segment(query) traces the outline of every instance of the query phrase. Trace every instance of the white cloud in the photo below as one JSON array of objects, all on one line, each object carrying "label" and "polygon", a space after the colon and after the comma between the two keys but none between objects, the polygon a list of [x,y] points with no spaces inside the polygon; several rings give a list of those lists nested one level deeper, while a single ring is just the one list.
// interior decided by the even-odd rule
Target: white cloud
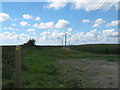
[{"label": "white cloud", "polygon": [[112,42],[117,43],[118,43],[118,32],[115,32],[115,29],[110,29],[104,30],[100,33],[98,33],[99,31],[95,29],[94,29],[90,31],[85,33],[86,32],[78,32],[74,34],[71,34],[73,35],[69,38],[68,38],[70,41],[71,42],[74,44],[75,43],[81,44],[84,43],[84,44],[91,43],[89,44],[95,43],[93,44],[98,43],[114,43]]},{"label": "white cloud", "polygon": [[56,32],[60,32],[60,30],[50,30],[48,31]]},{"label": "white cloud", "polygon": [[113,31],[112,36],[118,36],[120,34],[118,32],[114,32]]},{"label": "white cloud", "polygon": [[101,18],[96,20],[94,25],[92,26],[95,27],[100,27],[101,25],[101,24],[105,23],[105,20]]},{"label": "white cloud", "polygon": [[74,30],[72,28],[68,28],[68,32],[70,32]]},{"label": "white cloud", "polygon": [[17,21],[17,19],[14,19],[10,18],[10,21]]},{"label": "white cloud", "polygon": [[50,29],[54,28],[55,25],[54,22],[49,22],[45,23],[41,23],[39,24],[35,23],[33,26],[40,29]]},{"label": "white cloud", "polygon": [[59,30],[54,30],[50,31],[45,31],[40,34],[42,37],[41,39],[48,40],[56,40],[64,38],[65,33]]},{"label": "white cloud", "polygon": [[40,35],[42,36],[41,39],[43,40],[47,40],[49,38],[50,40],[51,32],[47,31],[42,32]]},{"label": "white cloud", "polygon": [[97,24],[101,24],[105,22],[105,20],[101,18],[99,19],[98,19],[94,22]]},{"label": "white cloud", "polygon": [[57,22],[59,23],[56,23],[55,27],[58,28],[65,28],[69,26],[70,26],[70,22],[66,20],[62,19]]},{"label": "white cloud", "polygon": [[8,20],[10,18],[9,14],[5,13],[0,13],[0,22],[2,22]]},{"label": "white cloud", "polygon": [[35,19],[36,21],[40,21],[41,19],[41,18],[37,16]]},{"label": "white cloud", "polygon": [[68,31],[67,33],[66,31],[67,35],[67,36],[71,36],[72,34],[72,33]]},{"label": "white cloud", "polygon": [[24,33],[22,33],[18,35],[21,36],[29,36]]},{"label": "white cloud", "polygon": [[[74,34],[67,31],[67,45],[70,41],[71,44],[84,44],[91,43],[89,44],[96,43],[105,43],[109,42],[110,43],[114,43],[112,42],[117,43],[118,41],[118,32],[115,32],[115,29],[108,29],[101,31],[102,32],[98,34],[99,31],[95,29],[94,29],[90,31],[85,33],[86,32],[80,32],[74,33]],[[60,41],[63,40],[64,40],[65,34],[65,32],[60,30],[58,30],[54,29],[56,30],[51,30],[42,32],[39,36],[41,37],[32,36],[37,34],[34,33],[36,32],[30,32],[29,35],[28,35],[24,33],[18,34],[15,32],[6,32],[0,33],[0,38],[4,38],[6,40],[18,40],[26,42],[29,38],[34,38],[38,41],[42,41],[39,43],[42,44],[46,41],[46,43],[44,44],[53,43],[60,44],[60,46],[62,42]],[[109,38],[109,39],[107,38],[108,36]]]},{"label": "white cloud", "polygon": [[90,33],[95,35],[96,33],[97,35],[97,29],[94,29],[90,31]]},{"label": "white cloud", "polygon": [[11,32],[4,32],[4,34],[9,34]]},{"label": "white cloud", "polygon": [[57,39],[56,38],[58,37],[58,33],[56,32],[52,32],[50,37],[53,38]]},{"label": "white cloud", "polygon": [[29,25],[27,21],[23,21],[19,23],[21,24],[19,25],[24,26],[29,26],[30,24]]},{"label": "white cloud", "polygon": [[72,36],[71,38],[75,38],[78,39],[84,36],[84,33],[83,32],[79,32],[73,35]]},{"label": "white cloud", "polygon": [[113,21],[107,24],[106,27],[117,26],[118,26],[118,25],[120,22],[120,20],[116,21]]},{"label": "white cloud", "polygon": [[13,23],[12,26],[16,26],[17,25]]},{"label": "white cloud", "polygon": [[80,42],[83,38],[84,37],[84,33],[82,32],[78,32],[76,33],[70,36],[72,37],[69,38],[70,42],[75,43],[76,43],[76,41]]},{"label": "white cloud", "polygon": [[51,21],[51,22],[36,24],[38,23],[36,23],[32,26],[40,29],[50,29],[61,28],[65,28],[69,26],[70,26],[70,22],[66,20],[62,19],[60,20],[55,24],[54,22]]},{"label": "white cloud", "polygon": [[36,32],[33,32],[30,34],[35,35],[36,35]]},{"label": "white cloud", "polygon": [[22,15],[24,19],[32,19],[32,16],[28,14],[23,14],[25,15]]},{"label": "white cloud", "polygon": [[105,10],[109,10],[112,6],[116,6],[114,7],[118,8],[118,5],[117,5],[119,1],[120,0],[113,0],[115,1],[111,0],[103,0],[105,1],[101,0],[95,0],[97,1],[93,0],[46,0],[48,1],[48,5],[45,7],[49,8],[53,8],[57,10],[61,8],[63,8],[68,4],[70,3],[71,4],[73,9],[83,9],[87,11],[100,10],[100,9]]},{"label": "white cloud", "polygon": [[40,35],[47,36],[51,34],[50,32],[45,31],[40,34]]},{"label": "white cloud", "polygon": [[[87,11],[101,10],[108,10],[113,6],[115,6],[117,8],[116,4],[118,3],[116,2],[112,2],[112,0],[102,1],[104,0],[96,0],[98,1],[90,0],[84,0],[80,2],[78,0],[74,0],[76,1],[73,3],[73,9],[83,9]],[[108,1],[108,2],[107,3],[107,1]]]},{"label": "white cloud", "polygon": [[24,40],[28,37],[30,36],[24,33],[18,34],[15,32],[2,32],[4,33],[0,33],[0,38],[7,40],[13,40],[11,41],[20,40]]},{"label": "white cloud", "polygon": [[47,38],[48,37],[44,36],[39,39],[43,40],[47,40]]},{"label": "white cloud", "polygon": [[29,29],[26,30],[28,31],[35,31],[35,29],[33,29],[29,28]]},{"label": "white cloud", "polygon": [[103,36],[111,36],[113,33],[115,29],[106,29],[108,30],[103,30],[102,34],[103,32]]},{"label": "white cloud", "polygon": [[96,38],[97,31],[98,30],[95,29],[91,30],[89,33],[88,31],[86,35],[83,36],[86,38]]},{"label": "white cloud", "polygon": [[51,38],[54,39],[59,39],[64,37],[65,33],[63,32],[51,32],[51,35],[49,36],[50,40]]},{"label": "white cloud", "polygon": [[92,34],[89,32],[88,31],[86,35],[83,36],[86,38],[90,38],[94,37],[94,34]]},{"label": "white cloud", "polygon": [[119,36],[118,32],[115,32],[115,29],[106,29],[108,30],[103,30],[102,33],[101,37],[102,41],[106,42],[110,42],[110,43],[114,42],[118,43],[118,34]]},{"label": "white cloud", "polygon": [[[56,0],[47,0],[51,2],[49,5],[46,6],[46,8],[52,8],[57,10],[66,6],[67,2],[60,2]],[[62,0],[65,1],[65,0]],[[66,1],[67,1],[67,0]]]},{"label": "white cloud", "polygon": [[91,27],[101,27],[101,25],[97,24],[95,24]]},{"label": "white cloud", "polygon": [[13,30],[18,31],[20,29],[11,28],[13,27],[5,27],[2,29],[7,30]]},{"label": "white cloud", "polygon": [[87,19],[85,19],[81,21],[84,23],[87,23],[91,21]]},{"label": "white cloud", "polygon": [[59,35],[59,37],[61,37],[65,36],[65,33],[64,32],[60,32]]},{"label": "white cloud", "polygon": [[[86,33],[82,32],[80,32],[73,34],[68,31],[66,32],[67,34],[67,40],[68,42],[66,43],[71,42],[75,42],[73,43],[78,42],[76,43],[80,42],[78,43],[85,42],[95,42],[97,39],[98,38],[101,36],[97,36],[98,31],[96,30],[98,29],[95,29],[91,30],[92,31]],[[59,40],[64,40],[65,34],[65,32],[63,32],[60,30],[55,30],[51,31],[45,31],[40,34],[42,37],[41,39],[44,40],[53,40],[57,41],[58,39],[59,43],[61,42]]]}]

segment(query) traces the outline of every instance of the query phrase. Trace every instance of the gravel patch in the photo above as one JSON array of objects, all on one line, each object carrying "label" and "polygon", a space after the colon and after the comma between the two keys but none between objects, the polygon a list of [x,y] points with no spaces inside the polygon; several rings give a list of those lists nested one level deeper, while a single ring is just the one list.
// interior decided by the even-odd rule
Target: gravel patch
[{"label": "gravel patch", "polygon": [[61,72],[62,74],[63,72],[62,77],[65,79],[69,81],[75,81],[81,83],[78,87],[84,87],[88,88],[92,87],[97,88],[118,88],[118,62],[112,62],[104,60],[95,60],[85,59],[81,59],[79,60],[57,60],[57,61],[62,67]]}]

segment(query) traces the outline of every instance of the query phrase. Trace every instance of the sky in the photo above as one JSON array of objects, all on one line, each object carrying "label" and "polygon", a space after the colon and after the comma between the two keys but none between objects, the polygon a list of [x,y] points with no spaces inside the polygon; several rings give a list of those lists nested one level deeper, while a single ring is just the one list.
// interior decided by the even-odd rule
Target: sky
[{"label": "sky", "polygon": [[118,2],[104,2],[100,0],[92,2],[84,2],[88,0],[86,0],[79,2],[76,0],[73,2],[68,2],[65,0],[61,0],[65,2],[58,2],[55,0],[49,0],[45,2],[2,2],[2,9],[0,13],[0,23],[2,24],[0,35],[0,41],[1,39],[0,45],[20,45],[25,43],[30,39],[35,39],[37,45],[60,45],[64,44],[65,40],[65,32],[67,35],[67,45],[74,45],[89,44],[104,43],[108,43],[112,44],[114,43],[118,43],[119,34],[118,31],[119,31],[118,26],[120,21],[118,19],[118,13],[119,9],[118,6]]}]

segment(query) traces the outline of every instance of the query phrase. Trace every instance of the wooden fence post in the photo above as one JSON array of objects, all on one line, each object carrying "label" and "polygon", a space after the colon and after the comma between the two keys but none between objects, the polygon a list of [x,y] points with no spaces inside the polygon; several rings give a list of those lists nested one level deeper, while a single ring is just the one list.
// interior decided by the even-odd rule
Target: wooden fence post
[{"label": "wooden fence post", "polygon": [[15,67],[16,81],[16,88],[21,88],[21,47],[20,46],[16,46],[15,51]]}]

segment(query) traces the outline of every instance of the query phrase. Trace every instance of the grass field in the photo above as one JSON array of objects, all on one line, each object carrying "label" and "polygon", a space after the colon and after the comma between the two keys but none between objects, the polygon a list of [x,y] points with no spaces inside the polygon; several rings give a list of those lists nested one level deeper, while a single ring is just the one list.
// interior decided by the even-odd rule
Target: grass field
[{"label": "grass field", "polygon": [[[118,45],[91,45],[85,45],[83,46],[79,46],[61,47],[31,47],[33,48],[27,47],[22,47],[22,88],[89,88],[93,88],[98,87],[96,88],[105,87],[116,87],[118,86],[117,81],[118,78],[117,73],[118,52]],[[5,46],[7,47],[3,47],[3,57],[2,55],[3,61],[3,88],[14,88],[15,86],[14,62],[14,53],[15,47],[9,47]],[[107,47],[109,46],[110,48]]]}]

